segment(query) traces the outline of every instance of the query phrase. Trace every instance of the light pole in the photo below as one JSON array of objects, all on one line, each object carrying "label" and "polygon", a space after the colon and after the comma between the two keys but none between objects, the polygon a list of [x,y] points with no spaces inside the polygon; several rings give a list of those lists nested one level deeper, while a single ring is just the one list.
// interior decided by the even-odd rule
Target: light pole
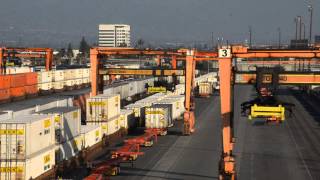
[{"label": "light pole", "polygon": [[296,27],[295,36],[295,40],[299,39],[298,38],[298,20],[296,16],[294,20]]},{"label": "light pole", "polygon": [[302,23],[303,31],[303,38],[305,41],[306,37],[306,25],[303,21]]},{"label": "light pole", "polygon": [[252,28],[253,27],[249,26],[249,45],[250,49],[252,45]]},{"label": "light pole", "polygon": [[279,26],[277,30],[278,30],[278,47],[280,50],[281,44],[281,29]]},{"label": "light pole", "polygon": [[311,3],[309,6],[308,4],[308,10],[310,13],[310,27],[309,31],[310,35],[309,33],[309,40],[311,44],[312,40],[312,29],[313,15],[313,7]]}]

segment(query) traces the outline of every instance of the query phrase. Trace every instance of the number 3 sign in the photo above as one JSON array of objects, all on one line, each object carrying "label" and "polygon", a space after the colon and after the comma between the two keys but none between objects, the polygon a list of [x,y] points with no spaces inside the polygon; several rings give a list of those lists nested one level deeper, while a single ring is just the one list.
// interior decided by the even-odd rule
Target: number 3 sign
[{"label": "number 3 sign", "polygon": [[219,54],[218,54],[220,58],[227,58],[231,57],[231,50],[229,49],[219,49]]}]

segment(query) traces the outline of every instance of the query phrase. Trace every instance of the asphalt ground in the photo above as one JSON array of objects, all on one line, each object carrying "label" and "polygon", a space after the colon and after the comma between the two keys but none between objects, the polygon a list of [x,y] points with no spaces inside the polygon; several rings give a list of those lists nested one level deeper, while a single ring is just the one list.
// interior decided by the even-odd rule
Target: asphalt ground
[{"label": "asphalt ground", "polygon": [[[252,86],[236,86],[234,92],[234,131],[236,142],[234,153],[236,157],[236,167],[238,179],[249,180],[281,180],[285,179],[296,180],[301,180],[308,179],[315,180],[320,179],[320,113],[317,113],[319,105],[318,101],[314,98],[301,93],[288,90],[281,90],[281,94],[280,99],[284,101],[294,103],[296,106],[291,117],[287,118],[285,122],[281,124],[266,124],[259,122],[255,123],[248,121],[246,117],[241,117],[240,110],[240,104],[245,101],[252,100],[255,94]],[[129,164],[122,164],[120,175],[110,178],[115,180],[168,179],[178,180],[187,179],[218,179],[218,165],[221,154],[221,135],[220,100],[218,95],[213,97],[201,99],[196,99],[196,132],[191,136],[181,136],[182,121],[176,121],[176,125],[170,129],[168,135],[160,138],[154,146],[150,148],[141,148],[145,154],[137,159],[132,166]]]}]

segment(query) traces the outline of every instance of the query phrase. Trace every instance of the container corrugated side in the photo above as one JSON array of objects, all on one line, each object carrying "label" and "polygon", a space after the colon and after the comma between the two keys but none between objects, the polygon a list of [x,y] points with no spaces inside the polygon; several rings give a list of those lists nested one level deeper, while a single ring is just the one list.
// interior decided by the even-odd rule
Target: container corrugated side
[{"label": "container corrugated side", "polygon": [[133,110],[125,109],[121,109],[120,114],[120,126],[126,129],[134,128],[136,126],[136,122],[134,118],[134,114]]},{"label": "container corrugated side", "polygon": [[138,94],[137,82],[136,81],[132,81],[130,82],[129,83],[129,92],[128,96],[131,97],[137,94]]},{"label": "container corrugated side", "polygon": [[88,98],[87,101],[87,122],[98,122],[107,121],[107,120],[116,116],[119,115],[120,111],[120,95],[116,94],[118,95],[109,95],[111,96],[105,95],[100,95],[93,97]]},{"label": "container corrugated side", "polygon": [[141,104],[130,104],[124,107],[126,109],[133,110],[134,116],[134,117],[138,118],[142,117],[140,118],[144,118],[144,113],[145,105]]},{"label": "container corrugated side", "polygon": [[30,179],[34,179],[48,171],[54,168],[55,162],[55,150],[54,145],[43,150],[33,154],[33,155],[26,159],[20,160],[1,161],[0,164],[0,179],[3,180],[23,179],[27,180]]},{"label": "container corrugated side", "polygon": [[53,108],[38,112],[38,114],[43,114],[50,115],[54,116],[55,132],[56,142],[59,143],[63,143],[71,139],[72,139],[80,134],[81,118],[81,113],[79,108],[71,107],[55,107],[57,108]]},{"label": "container corrugated side", "polygon": [[52,82],[53,78],[53,74],[52,71],[45,71],[41,72],[38,72],[38,82],[39,84]]},{"label": "container corrugated side", "polygon": [[208,82],[203,82],[199,83],[199,94],[202,95],[211,95],[213,92],[212,84]]},{"label": "container corrugated side", "polygon": [[111,135],[115,133],[120,130],[121,126],[120,125],[120,115],[117,116],[113,118],[107,120],[109,121],[101,123],[101,130],[102,134],[108,136],[106,135]]},{"label": "container corrugated side", "polygon": [[81,135],[83,136],[83,140],[84,148],[88,148],[100,142],[102,138],[101,127],[100,125],[82,125],[81,128]]},{"label": "container corrugated side", "polygon": [[61,162],[64,160],[68,160],[75,156],[79,154],[79,152],[83,149],[84,145],[83,142],[83,138],[81,135],[81,134],[69,140],[68,141],[63,143],[59,145],[56,151],[56,162]]},{"label": "container corrugated side", "polygon": [[41,90],[47,90],[45,91],[50,90],[52,89],[52,82],[47,82],[49,83],[38,83],[38,89]]},{"label": "container corrugated side", "polygon": [[173,122],[171,116],[171,108],[169,105],[161,104],[162,105],[158,104],[160,105],[155,105],[150,107],[146,107],[145,112],[145,124],[146,128],[167,128],[173,124]]},{"label": "container corrugated side", "polygon": [[65,75],[64,70],[56,70],[54,71],[53,72],[53,81],[57,82],[60,81],[64,81],[65,79]]},{"label": "container corrugated side", "polygon": [[[53,116],[28,115],[22,116],[16,117],[15,120],[10,119],[8,120],[0,120],[0,141],[2,142],[0,146],[0,159],[4,160],[7,159],[24,159],[28,156],[41,150],[45,148],[55,144],[55,132],[54,125]],[[29,120],[28,122],[25,120]]]},{"label": "container corrugated side", "polygon": [[184,103],[185,97],[183,96],[171,96],[173,97],[168,97],[154,104],[170,104],[172,107],[172,116],[173,120],[180,119],[185,111]]}]

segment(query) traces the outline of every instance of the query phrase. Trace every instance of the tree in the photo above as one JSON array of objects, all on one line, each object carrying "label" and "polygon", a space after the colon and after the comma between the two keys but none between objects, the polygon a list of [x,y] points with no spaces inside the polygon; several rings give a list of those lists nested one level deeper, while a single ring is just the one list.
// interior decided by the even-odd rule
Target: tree
[{"label": "tree", "polygon": [[66,52],[64,48],[63,48],[59,50],[59,55],[60,57],[64,57],[66,54]]},{"label": "tree", "polygon": [[73,57],[73,51],[71,43],[68,44],[67,53],[68,58],[69,57]]},{"label": "tree", "polygon": [[83,36],[80,42],[79,50],[82,54],[86,55],[84,54],[89,54],[90,48],[90,47],[86,41],[84,37]]}]

